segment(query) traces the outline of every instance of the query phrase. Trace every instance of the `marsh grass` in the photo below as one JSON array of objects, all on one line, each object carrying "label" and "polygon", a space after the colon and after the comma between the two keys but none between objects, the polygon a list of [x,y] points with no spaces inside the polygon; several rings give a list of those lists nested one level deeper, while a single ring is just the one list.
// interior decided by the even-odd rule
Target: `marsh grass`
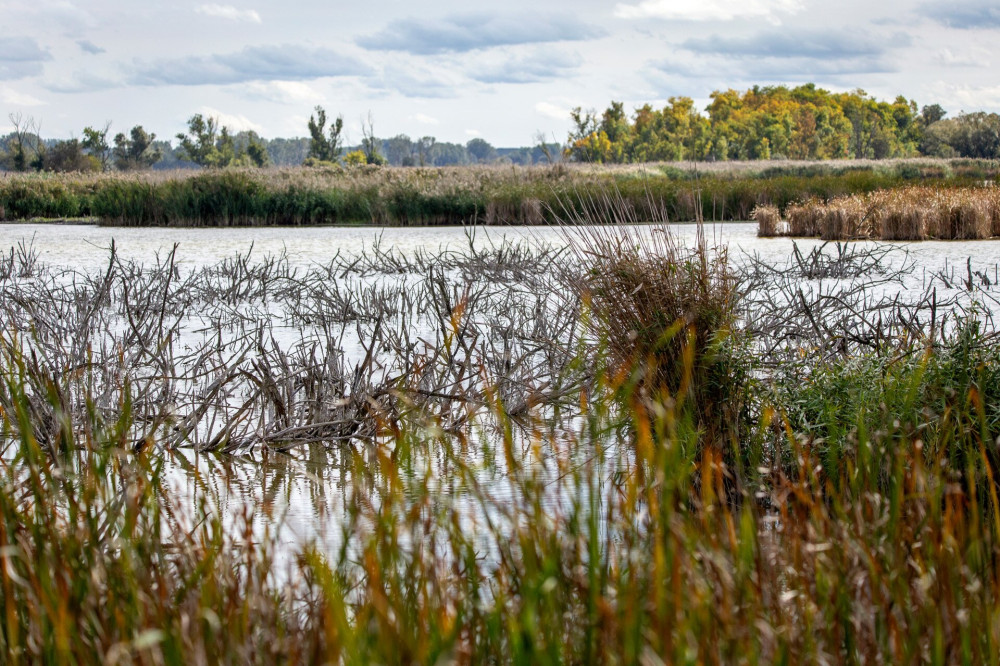
[{"label": "marsh grass", "polygon": [[825,200],[921,183],[939,187],[967,185],[996,177],[996,164],[985,163],[959,168],[946,161],[939,164],[892,162],[768,165],[735,163],[627,166],[561,165],[546,167],[490,166],[398,169],[377,167],[157,172],[142,174],[42,174],[22,175],[0,174],[0,220],[98,218],[102,224],[126,226],[214,226],[356,224],[396,225],[489,224],[534,224],[559,222],[551,213],[570,203],[582,214],[588,201],[614,189],[648,221],[656,219],[656,211],[646,208],[651,195],[676,220],[747,220],[756,206],[777,206],[780,210],[815,197]]},{"label": "marsh grass", "polygon": [[[372,436],[315,440],[345,506],[332,523],[338,543],[285,543],[276,535],[282,517],[266,502],[225,513],[223,497],[235,459],[225,454],[194,454],[195,492],[178,495],[166,472],[174,430],[149,430],[159,351],[183,308],[220,302],[219,327],[232,327],[245,311],[227,307],[295,294],[296,318],[348,312],[358,320],[381,319],[362,287],[357,298],[332,290],[338,276],[427,270],[429,261],[500,284],[520,274],[519,288],[551,293],[558,285],[531,255],[506,246],[470,254],[405,257],[386,249],[332,263],[326,277],[296,275],[279,261],[232,260],[189,277],[175,275],[173,258],[143,269],[110,258],[107,272],[76,285],[72,300],[37,265],[29,272],[35,291],[19,290],[20,258],[3,286],[35,309],[34,350],[13,343],[24,319],[6,320],[0,407],[0,650],[6,663],[821,663],[995,663],[999,645],[1000,527],[995,443],[1000,431],[1000,348],[988,321],[971,312],[959,326],[931,325],[920,307],[897,323],[889,315],[902,309],[825,293],[797,310],[774,299],[802,279],[845,280],[882,271],[883,255],[841,244],[835,254],[799,255],[789,270],[736,274],[723,248],[679,248],[661,226],[588,226],[579,230],[572,262],[550,269],[591,302],[586,327],[554,330],[543,315],[493,322],[497,339],[564,340],[546,352],[561,389],[522,409],[510,369],[520,352],[481,355],[474,369],[460,351],[471,346],[477,293],[433,277],[420,298],[442,323],[435,351],[413,351],[410,380],[393,386],[402,409],[390,419],[383,408],[363,416]],[[115,353],[138,361],[110,368],[85,360],[101,346],[79,333],[118,306],[133,314],[132,343]],[[256,364],[227,361],[267,386],[273,415],[286,388],[324,375],[281,372],[282,355],[255,339]],[[634,221],[635,210],[612,197],[589,202],[590,222]],[[419,400],[445,387],[450,402],[477,406],[472,419],[456,424],[454,412]],[[297,448],[261,446],[262,456],[312,456],[302,441]],[[480,376],[485,382],[458,383],[450,367]],[[773,349],[768,359],[745,355],[741,333],[753,350]],[[880,330],[850,328],[845,312]],[[333,350],[318,347],[309,356],[310,368]],[[82,305],[84,313],[46,332]],[[511,301],[481,301],[511,310]]]},{"label": "marsh grass", "polygon": [[[996,221],[1000,213],[1000,191],[995,187],[955,188],[911,187],[894,190],[880,190],[861,195],[842,196],[826,201],[815,199],[791,205],[786,209],[788,236],[818,236],[825,240],[874,239],[879,240],[977,240],[994,237],[998,228]],[[758,223],[758,236],[774,235],[779,223],[769,219]]]}]

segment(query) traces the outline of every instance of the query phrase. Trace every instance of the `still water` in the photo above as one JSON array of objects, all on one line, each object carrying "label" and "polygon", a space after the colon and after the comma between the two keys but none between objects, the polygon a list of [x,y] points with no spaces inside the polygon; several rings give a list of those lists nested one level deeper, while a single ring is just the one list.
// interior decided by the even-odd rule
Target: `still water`
[{"label": "still water", "polygon": [[[0,224],[0,252],[19,245],[31,246],[43,264],[68,273],[97,273],[106,267],[112,242],[121,258],[150,264],[176,248],[180,269],[192,270],[251,252],[251,262],[267,256],[285,256],[292,267],[306,269],[327,264],[336,254],[359,255],[377,244],[382,250],[393,249],[401,253],[461,251],[471,244],[480,249],[506,241],[563,246],[567,241],[565,230],[538,227],[446,228],[319,228],[131,229],[78,225]],[[200,456],[182,451],[167,457],[173,483],[182,495],[199,486],[210,489],[220,498],[221,510],[236,517],[248,509],[259,515],[258,524],[278,531],[283,542],[317,539],[332,545],[339,540],[339,526],[351,473],[351,457],[334,449],[311,447],[289,455]],[[1000,278],[1000,241],[897,243],[889,257],[894,264],[912,263],[913,269],[905,282],[880,288],[908,291],[922,291],[931,275],[942,274],[963,278],[970,266],[995,285]],[[734,223],[707,227],[705,231],[709,245],[727,245],[731,259],[738,262],[754,257],[773,266],[789,263],[795,243],[803,253],[822,243],[818,240],[758,239],[754,224]],[[697,235],[694,225],[674,225],[673,230],[680,243],[693,243]],[[442,492],[449,492],[447,479],[441,479]],[[502,480],[496,480],[495,491],[502,494]],[[985,306],[993,310],[997,302],[988,301]]]}]

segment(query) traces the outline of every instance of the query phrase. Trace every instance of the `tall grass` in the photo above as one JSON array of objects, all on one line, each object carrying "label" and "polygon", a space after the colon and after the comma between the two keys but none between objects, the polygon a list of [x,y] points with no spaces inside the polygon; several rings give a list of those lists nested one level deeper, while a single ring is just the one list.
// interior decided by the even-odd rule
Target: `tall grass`
[{"label": "tall grass", "polygon": [[[826,240],[870,239],[891,240],[973,240],[994,237],[1000,229],[1000,191],[996,187],[954,188],[924,187],[908,187],[896,190],[880,190],[861,195],[841,196],[826,201],[814,199],[788,206],[786,210],[788,236],[818,236]],[[773,236],[781,223],[769,218],[758,222],[758,236]]]},{"label": "tall grass", "polygon": [[174,225],[183,226],[361,224],[432,225],[477,222],[491,224],[537,224],[558,222],[549,212],[571,203],[579,214],[586,210],[586,202],[613,188],[647,220],[655,220],[658,210],[666,210],[671,220],[748,220],[756,206],[776,206],[783,211],[796,202],[862,194],[917,183],[947,187],[966,185],[996,176],[995,164],[960,169],[945,161],[935,168],[919,163],[895,162],[886,164],[781,166],[739,165],[687,165],[683,167],[604,167],[596,165],[560,165],[549,167],[463,167],[432,169],[351,168],[194,171],[141,174],[0,175],[0,218],[11,220],[93,217],[105,224],[128,226]]},{"label": "tall grass", "polygon": [[[513,417],[500,386],[486,392],[484,419],[457,432],[441,417],[418,415],[387,424],[364,447],[334,447],[342,504],[335,547],[279,543],[265,503],[226,519],[212,487],[227,482],[225,458],[198,457],[194,497],[175,495],[163,464],[170,451],[133,440],[133,400],[127,376],[115,389],[120,407],[110,417],[93,408],[67,423],[68,408],[50,369],[12,347],[0,372],[3,389],[0,414],[0,645],[5,663],[541,663],[996,663],[1000,638],[1000,531],[995,439],[1000,433],[1000,347],[994,334],[974,318],[932,339],[915,337],[866,356],[811,357],[766,377],[738,336],[739,282],[721,249],[676,247],[659,226],[636,230],[591,226],[574,236],[581,269],[570,284],[589,296],[592,322],[569,365],[589,378],[568,400]],[[43,446],[34,434],[41,413],[63,434],[59,446]],[[630,220],[632,208],[605,199],[598,222]],[[100,372],[84,364],[73,373]]]}]

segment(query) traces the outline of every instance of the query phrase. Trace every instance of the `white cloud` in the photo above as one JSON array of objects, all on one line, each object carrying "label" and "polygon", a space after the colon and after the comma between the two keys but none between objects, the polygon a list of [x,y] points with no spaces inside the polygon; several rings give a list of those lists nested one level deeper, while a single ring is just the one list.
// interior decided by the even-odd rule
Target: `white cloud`
[{"label": "white cloud", "polygon": [[570,113],[569,109],[563,107],[552,103],[543,101],[535,104],[535,111],[539,114],[551,118],[561,120],[568,120]]},{"label": "white cloud", "polygon": [[251,9],[247,10],[241,10],[231,5],[205,4],[197,7],[195,11],[200,14],[229,20],[250,22],[259,24],[263,22],[257,11]]},{"label": "white cloud", "polygon": [[33,107],[46,105],[47,103],[31,95],[19,92],[11,88],[4,86],[0,86],[0,100],[7,104],[17,107]]},{"label": "white cloud", "polygon": [[264,128],[260,125],[252,121],[244,115],[240,114],[229,114],[210,107],[204,106],[199,109],[199,113],[206,117],[213,117],[217,119],[220,126],[226,126],[233,132],[248,130],[254,131],[260,134],[264,133]]},{"label": "white cloud", "polygon": [[616,4],[615,15],[620,18],[631,19],[654,18],[674,20],[708,21],[719,20],[726,21],[741,18],[763,18],[776,20],[779,13],[796,13],[803,8],[803,0],[645,0],[637,4]]},{"label": "white cloud", "polygon": [[435,118],[422,113],[418,113],[411,117],[417,122],[421,124],[428,125],[439,125],[440,121]]},{"label": "white cloud", "polygon": [[982,86],[956,84],[939,81],[931,86],[936,98],[942,100],[942,104],[952,112],[952,116],[956,115],[959,110],[970,112],[983,110],[995,112],[1000,111],[1000,85]]},{"label": "white cloud", "polygon": [[479,137],[481,136],[481,132],[479,130],[471,129],[466,129],[465,132],[466,135],[472,137]]},{"label": "white cloud", "polygon": [[957,53],[947,48],[943,48],[936,53],[935,57],[938,62],[946,66],[971,67],[990,67],[991,64],[989,59],[990,53],[986,50],[981,48],[977,48],[970,51],[961,52]]},{"label": "white cloud", "polygon": [[264,101],[286,103],[286,104],[313,103],[321,102],[325,97],[307,83],[296,81],[269,81],[265,82],[251,82],[241,86],[247,97]]}]

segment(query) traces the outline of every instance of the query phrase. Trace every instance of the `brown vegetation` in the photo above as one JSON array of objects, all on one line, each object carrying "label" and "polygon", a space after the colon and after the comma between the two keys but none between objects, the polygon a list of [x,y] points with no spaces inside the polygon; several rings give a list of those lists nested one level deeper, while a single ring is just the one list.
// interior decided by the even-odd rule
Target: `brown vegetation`
[{"label": "brown vegetation", "polygon": [[[880,190],[868,194],[837,197],[825,202],[816,198],[786,207],[787,235],[799,237],[817,236],[825,240],[871,239],[876,240],[976,240],[1000,236],[1000,189],[995,187],[959,188],[909,187],[896,190]],[[768,217],[761,219],[755,216],[758,226],[758,236],[773,237],[780,223]]]}]

